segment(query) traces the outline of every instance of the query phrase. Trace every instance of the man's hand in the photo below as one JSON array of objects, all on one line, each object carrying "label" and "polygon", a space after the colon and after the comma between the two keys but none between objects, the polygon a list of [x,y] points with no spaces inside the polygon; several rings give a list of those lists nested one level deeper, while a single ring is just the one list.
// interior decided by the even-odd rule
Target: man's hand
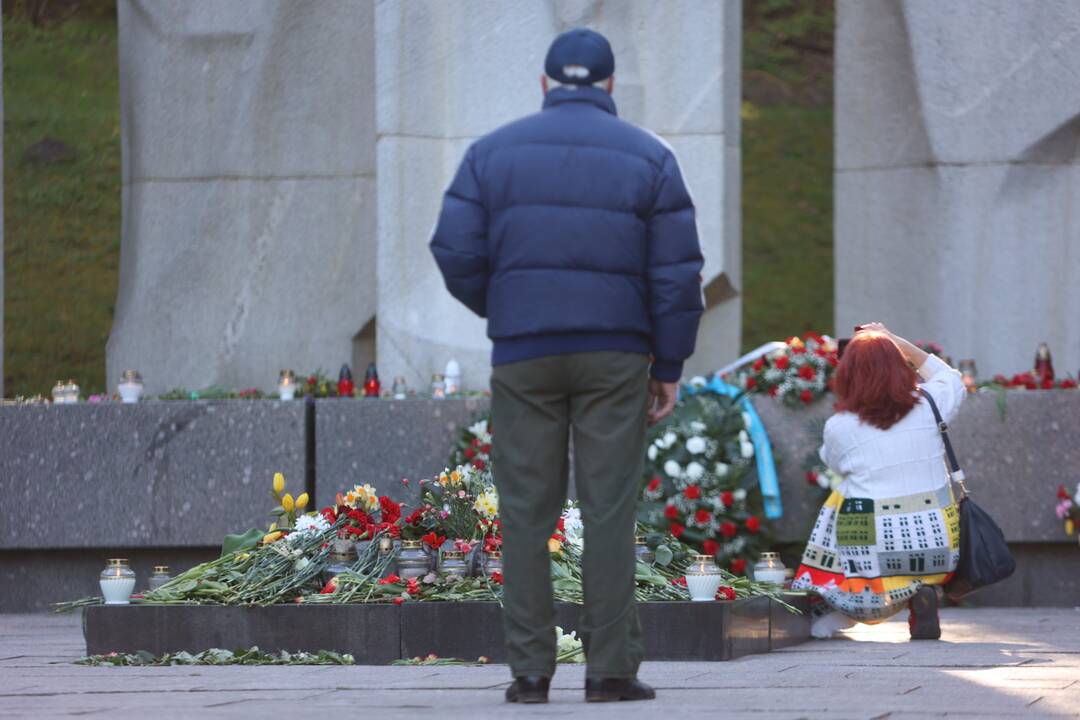
[{"label": "man's hand", "polygon": [[673,412],[677,398],[678,387],[676,382],[667,382],[651,379],[649,385],[648,422],[651,426],[662,420]]}]

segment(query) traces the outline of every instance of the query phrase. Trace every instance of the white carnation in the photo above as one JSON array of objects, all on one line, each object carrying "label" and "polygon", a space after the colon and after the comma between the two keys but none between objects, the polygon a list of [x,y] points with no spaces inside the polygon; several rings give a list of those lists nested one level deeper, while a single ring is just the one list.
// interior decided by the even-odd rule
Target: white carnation
[{"label": "white carnation", "polygon": [[740,442],[740,448],[742,457],[748,459],[754,456],[754,445],[750,442]]},{"label": "white carnation", "polygon": [[705,439],[699,436],[695,436],[688,439],[686,443],[686,450],[692,454],[700,454],[705,452],[707,445]]},{"label": "white carnation", "polygon": [[467,428],[473,435],[479,436],[487,433],[488,422],[485,418]]},{"label": "white carnation", "polygon": [[649,446],[647,453],[649,460],[654,461],[658,454],[658,449],[654,444]]},{"label": "white carnation", "polygon": [[743,423],[745,428],[749,429],[752,425],[752,419],[749,413],[744,411],[742,414]]},{"label": "white carnation", "polygon": [[736,501],[741,502],[745,500],[747,496],[747,492],[744,488],[740,488],[733,491],[733,496]]},{"label": "white carnation", "polygon": [[690,423],[690,428],[695,432],[699,433],[703,432],[707,429],[707,425],[705,423],[695,420]]},{"label": "white carnation", "polygon": [[669,448],[677,441],[677,437],[674,433],[669,431],[663,437],[664,447]]},{"label": "white carnation", "polygon": [[303,515],[297,518],[292,533],[287,537],[291,541],[301,539],[305,534],[318,534],[326,531],[330,529],[330,523],[320,514],[315,514],[311,515]]},{"label": "white carnation", "polygon": [[689,380],[689,384],[693,387],[699,389],[705,387],[707,384],[707,379],[703,376],[695,376]]},{"label": "white carnation", "polygon": [[703,466],[696,462],[690,462],[686,468],[686,475],[692,480],[698,480],[704,475],[705,471]]},{"label": "white carnation", "polygon": [[664,471],[669,477],[676,478],[680,476],[682,471],[681,467],[678,462],[669,459],[664,465]]},{"label": "white carnation", "polygon": [[715,466],[715,474],[720,477],[726,476],[729,471],[729,466],[722,462],[717,462]]}]

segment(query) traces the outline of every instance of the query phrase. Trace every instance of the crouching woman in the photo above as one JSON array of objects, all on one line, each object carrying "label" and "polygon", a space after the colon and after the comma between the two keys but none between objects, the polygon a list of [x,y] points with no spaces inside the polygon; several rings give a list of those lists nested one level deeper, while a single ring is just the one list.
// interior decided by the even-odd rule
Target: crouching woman
[{"label": "crouching woman", "polygon": [[959,544],[959,515],[944,461],[944,448],[934,415],[920,388],[935,400],[946,423],[953,419],[966,394],[960,373],[876,323],[862,326],[845,349],[835,375],[836,413],[826,422],[821,460],[844,479],[821,508],[793,586],[813,592],[824,602],[815,606],[813,636],[825,638],[855,622],[878,623],[907,608],[912,639],[939,639],[937,586],[949,581],[957,565]]}]

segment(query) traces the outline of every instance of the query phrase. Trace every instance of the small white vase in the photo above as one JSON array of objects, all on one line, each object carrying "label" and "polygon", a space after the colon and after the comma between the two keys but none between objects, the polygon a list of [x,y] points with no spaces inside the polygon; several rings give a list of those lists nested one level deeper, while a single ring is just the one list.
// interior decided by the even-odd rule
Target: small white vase
[{"label": "small white vase", "polygon": [[129,604],[131,594],[134,590],[135,582],[134,578],[120,577],[122,578],[104,579],[99,581],[105,605],[118,605]]},{"label": "small white vase", "polygon": [[691,595],[691,600],[699,602],[709,601],[713,601],[720,586],[722,578],[718,573],[703,575],[689,574],[685,576],[687,587]]},{"label": "small white vase", "polygon": [[134,383],[120,383],[117,387],[123,403],[128,404],[133,404],[138,402],[143,392],[143,385]]}]

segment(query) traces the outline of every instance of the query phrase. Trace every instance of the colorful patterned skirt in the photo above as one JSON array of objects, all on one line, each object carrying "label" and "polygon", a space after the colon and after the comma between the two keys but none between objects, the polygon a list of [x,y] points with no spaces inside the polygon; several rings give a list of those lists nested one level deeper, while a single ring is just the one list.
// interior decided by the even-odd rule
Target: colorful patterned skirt
[{"label": "colorful patterned skirt", "polygon": [[933,492],[886,498],[845,498],[841,492],[835,490],[822,507],[796,574],[792,589],[807,590],[819,596],[824,602],[815,612],[839,611],[855,620],[870,624],[883,621],[907,607],[909,600],[922,585],[941,585],[949,580],[956,568],[959,552],[959,512],[950,488],[947,484]]}]

